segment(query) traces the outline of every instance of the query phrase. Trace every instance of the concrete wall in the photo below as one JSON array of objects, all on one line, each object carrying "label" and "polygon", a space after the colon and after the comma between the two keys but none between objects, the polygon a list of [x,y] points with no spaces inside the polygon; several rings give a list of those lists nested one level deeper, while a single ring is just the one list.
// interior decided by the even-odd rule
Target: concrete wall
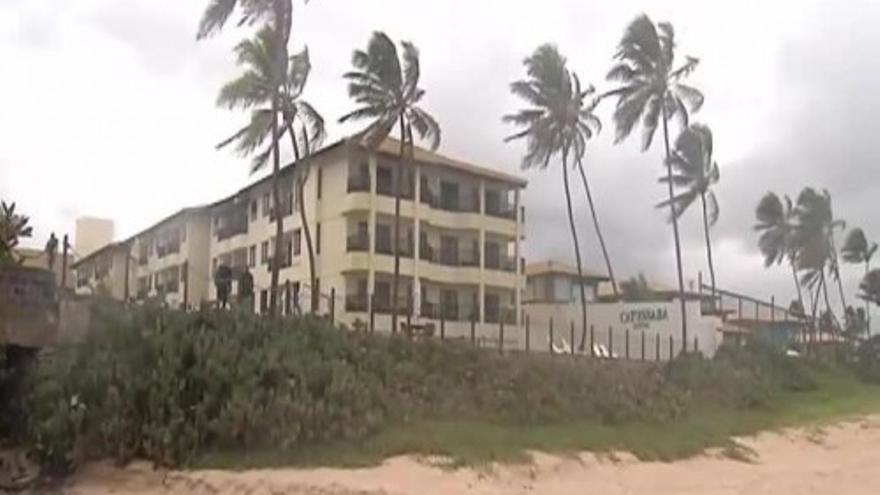
[{"label": "concrete wall", "polygon": [[[589,339],[589,327],[593,328],[594,342],[608,347],[610,326],[613,352],[622,357],[626,352],[626,334],[629,329],[630,357],[641,357],[641,334],[645,334],[647,358],[654,359],[656,355],[656,338],[660,338],[661,359],[667,359],[669,354],[669,340],[671,336],[675,353],[681,348],[681,311],[679,301],[667,302],[613,303],[593,303],[587,305],[587,339]],[[581,312],[579,304],[557,304],[532,303],[524,305],[524,311],[529,318],[532,348],[548,349],[551,317],[553,321],[554,341],[560,346],[563,342],[571,345],[571,324],[575,326],[575,346],[581,343]],[[692,349],[696,337],[699,351],[707,356],[713,356],[721,342],[719,329],[721,325],[720,318],[701,315],[699,301],[687,301],[686,314],[688,325],[688,348]]]}]

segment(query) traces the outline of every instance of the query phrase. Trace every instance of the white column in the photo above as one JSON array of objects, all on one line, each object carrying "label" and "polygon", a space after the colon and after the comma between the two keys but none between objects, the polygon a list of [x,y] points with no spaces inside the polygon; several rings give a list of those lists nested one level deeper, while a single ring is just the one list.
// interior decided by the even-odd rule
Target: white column
[{"label": "white column", "polygon": [[420,275],[420,221],[421,205],[420,201],[421,187],[421,166],[416,163],[415,168],[413,210],[413,280],[412,289],[413,311],[414,315],[417,319],[421,317],[421,300],[422,296],[421,292]]},{"label": "white column", "polygon": [[377,164],[375,155],[371,154],[368,161],[369,167],[370,189],[370,206],[368,222],[368,258],[369,266],[367,287],[368,291],[368,309],[371,307],[375,288],[375,240],[377,199],[376,192],[377,184],[376,179],[376,175]]},{"label": "white column", "polygon": [[520,206],[520,189],[515,189],[515,216],[516,220],[515,239],[515,271],[516,275],[515,292],[515,300],[516,322],[518,330],[522,328],[522,300],[521,302],[523,278],[521,258],[522,251],[521,246],[523,217],[523,213]]},{"label": "white column", "polygon": [[485,247],[486,240],[485,223],[485,180],[480,178],[479,185],[479,190],[478,207],[481,218],[479,233],[479,255],[480,259],[479,266],[479,279],[478,294],[479,316],[480,314],[479,322],[484,324],[485,320]]}]

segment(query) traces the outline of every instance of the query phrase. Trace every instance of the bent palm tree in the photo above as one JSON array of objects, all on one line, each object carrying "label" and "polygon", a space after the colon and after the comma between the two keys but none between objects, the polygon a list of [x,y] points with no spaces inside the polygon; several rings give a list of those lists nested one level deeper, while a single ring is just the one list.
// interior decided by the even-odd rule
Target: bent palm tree
[{"label": "bent palm tree", "polygon": [[[869,242],[864,232],[861,228],[854,228],[849,233],[841,249],[841,253],[843,261],[855,264],[860,263],[864,263],[866,276],[871,271],[870,266],[871,259],[878,249],[878,244],[874,242]],[[870,305],[866,303],[866,320],[868,332],[870,336]]]},{"label": "bent palm tree", "polygon": [[759,249],[764,257],[764,263],[765,267],[781,263],[787,259],[790,265],[800,307],[805,309],[801,285],[797,275],[796,262],[796,250],[794,242],[794,214],[792,200],[786,195],[783,202],[775,193],[768,192],[760,201],[756,211],[757,223],[753,229],[761,233],[758,241]]},{"label": "bent palm tree", "polygon": [[[272,174],[272,197],[275,205],[280,205],[279,183],[280,179],[280,151],[278,141],[280,137],[278,119],[280,87],[287,70],[287,46],[291,34],[293,5],[291,0],[210,0],[199,25],[196,39],[203,39],[221,31],[236,10],[240,11],[239,25],[252,25],[263,22],[273,40],[269,60],[269,86],[263,89],[269,93],[270,106],[271,112],[263,117],[271,127],[273,169]],[[270,289],[269,314],[274,316],[277,311],[278,283],[280,263],[272,263]],[[283,230],[283,221],[281,215],[276,215],[276,231],[274,247],[274,259],[278,261],[281,257]]]},{"label": "bent palm tree", "polygon": [[431,150],[436,150],[440,145],[441,133],[439,125],[433,117],[419,105],[426,91],[419,87],[420,70],[419,51],[411,42],[402,41],[400,55],[394,43],[384,32],[374,32],[365,51],[355,50],[352,56],[353,70],[343,75],[348,82],[348,93],[359,107],[340,118],[340,122],[367,119],[371,121],[359,135],[359,140],[374,150],[389,134],[395,126],[399,126],[400,136],[399,164],[394,169],[394,185],[395,207],[393,236],[394,250],[394,269],[392,281],[392,332],[397,332],[400,255],[400,216],[401,196],[400,185],[407,141],[411,155],[413,146],[412,129],[422,139],[428,139]]},{"label": "bent palm tree", "polygon": [[[219,144],[218,149],[234,144],[237,152],[244,157],[253,155],[251,172],[255,173],[263,168],[274,151],[275,139],[261,152],[254,154],[273,133],[273,112],[270,104],[272,81],[272,60],[275,38],[271,32],[265,29],[258,33],[256,39],[242,41],[236,48],[239,64],[247,68],[243,74],[223,87],[218,98],[218,105],[232,109],[236,108],[249,109],[251,113],[250,122],[230,137]],[[316,288],[316,279],[314,253],[310,232],[304,209],[303,190],[308,171],[300,162],[301,158],[300,147],[294,128],[299,122],[307,132],[309,141],[316,147],[325,137],[324,120],[311,104],[301,98],[311,68],[308,50],[303,51],[290,57],[287,64],[288,71],[282,82],[278,101],[285,131],[290,134],[296,166],[300,167],[295,181],[302,225],[309,258],[311,288]],[[317,311],[318,292],[312,289],[311,311]],[[276,224],[283,221],[281,202],[277,202]],[[273,271],[282,264],[272,262]],[[280,260],[276,253],[275,259]]]},{"label": "bent palm tree", "polygon": [[837,279],[842,308],[846,308],[846,301],[839,273],[839,265],[834,240],[834,233],[836,229],[844,227],[844,222],[834,219],[830,194],[826,191],[819,193],[815,189],[808,187],[802,190],[797,199],[796,206],[794,212],[798,222],[795,231],[795,243],[798,249],[798,267],[807,271],[805,281],[813,285],[817,276],[822,283],[824,296],[826,300],[826,310],[830,312],[830,304],[827,298],[827,284],[825,280],[825,272],[826,266],[831,276]]},{"label": "bent palm tree", "polygon": [[[642,152],[649,149],[656,130],[662,120],[666,159],[671,157],[669,140],[668,121],[674,117],[678,117],[683,128],[688,127],[689,113],[698,111],[704,99],[700,91],[681,82],[698,66],[698,59],[687,56],[682,66],[675,67],[675,47],[674,30],[671,24],[663,22],[655,25],[644,13],[629,24],[614,56],[617,62],[607,75],[608,80],[619,81],[622,86],[609,92],[604,95],[618,97],[613,117],[616,127],[615,143],[619,143],[628,137],[640,121],[642,126]],[[684,281],[682,269],[681,250],[677,215],[674,205],[670,204],[680,298],[681,312],[685,315]],[[668,194],[670,201],[675,196],[672,178],[672,166],[667,162]],[[682,316],[682,349],[687,349],[687,319]]]},{"label": "bent palm tree", "polygon": [[[716,280],[713,262],[709,228],[717,222],[719,211],[717,199],[711,187],[720,180],[719,166],[713,160],[713,139],[711,131],[707,126],[700,124],[693,124],[683,131],[676,140],[675,147],[669,160],[675,172],[671,180],[675,186],[685,189],[670,200],[662,201],[657,207],[664,208],[672,205],[672,210],[679,218],[697,198],[701,200],[703,223],[708,263],[712,286],[713,298],[716,291]],[[668,182],[671,178],[664,176],[659,182]]]},{"label": "bent palm tree", "polygon": [[[526,169],[534,167],[545,169],[556,154],[560,155],[563,174],[563,182],[570,229],[574,248],[579,280],[583,278],[582,260],[572,205],[568,175],[569,157],[575,163],[580,163],[586,148],[586,143],[599,128],[597,119],[592,113],[595,104],[592,87],[583,88],[577,75],[566,68],[566,60],[554,45],[547,44],[539,46],[534,53],[524,60],[528,78],[511,84],[511,92],[526,101],[530,107],[502,118],[504,122],[511,123],[523,129],[505,139],[509,141],[524,138],[527,142],[527,152],[522,161],[522,167]],[[586,339],[586,301],[585,288],[579,283],[582,321],[580,350],[584,350]],[[587,183],[584,175],[585,188]]]}]

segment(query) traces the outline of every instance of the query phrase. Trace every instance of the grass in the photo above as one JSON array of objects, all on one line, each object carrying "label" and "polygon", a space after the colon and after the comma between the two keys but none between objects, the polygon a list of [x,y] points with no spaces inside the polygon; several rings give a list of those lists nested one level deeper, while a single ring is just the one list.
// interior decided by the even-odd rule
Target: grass
[{"label": "grass", "polygon": [[661,423],[633,422],[611,425],[595,421],[531,426],[500,424],[484,421],[422,421],[385,430],[359,443],[339,442],[317,445],[295,452],[214,452],[200,458],[194,467],[201,468],[243,469],[260,467],[307,466],[362,467],[376,465],[389,457],[406,454],[443,456],[449,460],[449,467],[484,464],[489,462],[520,463],[530,460],[528,451],[535,450],[564,455],[584,451],[602,452],[628,451],[640,459],[667,461],[693,456],[716,446],[732,458],[745,461],[750,457],[732,438],[762,431],[794,426],[811,427],[860,415],[880,412],[880,386],[860,383],[845,371],[826,370],[817,374],[818,388],[807,392],[784,392],[776,396],[769,407],[743,411],[733,411],[707,405],[690,410],[688,414],[675,420]]}]

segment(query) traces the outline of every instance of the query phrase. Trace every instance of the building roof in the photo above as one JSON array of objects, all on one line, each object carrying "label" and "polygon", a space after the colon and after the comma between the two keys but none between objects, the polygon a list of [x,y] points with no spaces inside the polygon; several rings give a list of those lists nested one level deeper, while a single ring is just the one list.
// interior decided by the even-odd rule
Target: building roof
[{"label": "building roof", "polygon": [[[491,168],[480,166],[454,158],[443,155],[415,145],[413,156],[414,160],[423,163],[444,166],[475,175],[481,176],[508,183],[520,187],[527,186],[527,180],[521,177],[505,173]],[[366,146],[357,142],[352,136],[332,142],[319,150],[311,157],[313,159],[330,152],[344,145],[353,146],[366,150]],[[399,157],[400,140],[389,137],[382,141],[377,148],[377,153],[391,157]],[[253,188],[271,181],[271,175],[266,176],[207,206],[212,207],[218,206],[239,196],[243,193]],[[295,161],[281,167],[280,173],[284,174],[295,170]]]},{"label": "building roof", "polygon": [[128,241],[120,241],[118,242],[113,242],[101,247],[88,255],[81,258],[77,260],[71,264],[71,268],[74,269],[85,262],[93,259],[104,253],[108,252],[116,248],[123,247],[127,245]]},{"label": "building roof", "polygon": [[[452,158],[424,148],[416,146],[414,149],[413,158],[419,162],[449,167],[475,175],[489,177],[493,179],[512,184],[521,187],[525,187],[528,182],[524,178],[482,166],[477,165],[454,158]],[[393,156],[399,156],[400,144],[399,139],[387,138],[378,147],[377,152],[383,154]]]},{"label": "building roof", "polygon": [[[551,260],[546,261],[536,262],[526,264],[525,269],[525,276],[529,276],[552,275],[557,274],[570,276],[575,278],[579,277],[577,268],[567,264]],[[591,270],[583,270],[582,276],[583,280],[596,281],[601,281],[610,280],[608,276]]]}]

